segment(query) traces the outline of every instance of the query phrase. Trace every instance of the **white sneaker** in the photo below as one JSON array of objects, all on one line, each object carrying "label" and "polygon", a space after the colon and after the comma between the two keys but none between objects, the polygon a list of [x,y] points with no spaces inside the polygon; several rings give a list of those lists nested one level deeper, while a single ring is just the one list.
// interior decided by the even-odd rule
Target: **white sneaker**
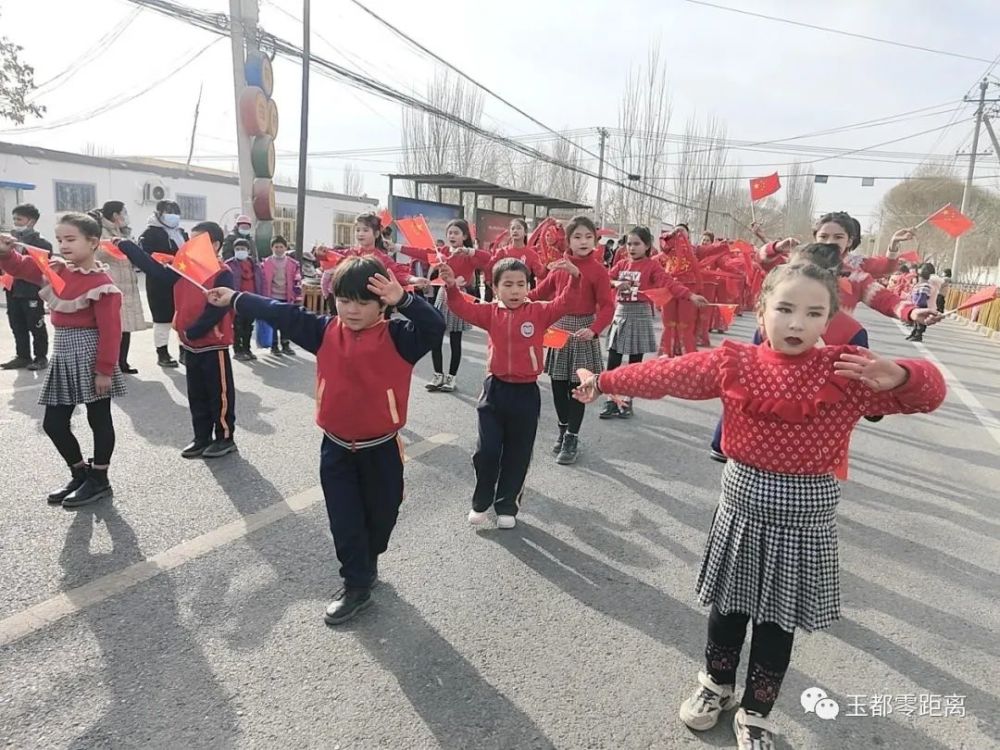
[{"label": "white sneaker", "polygon": [[501,529],[513,529],[516,525],[516,517],[511,515],[497,515],[497,527]]},{"label": "white sneaker", "polygon": [[484,524],[488,519],[488,514],[485,512],[479,512],[474,510],[469,510],[468,521],[471,525],[478,526]]},{"label": "white sneaker", "polygon": [[439,391],[444,383],[445,379],[444,375],[439,373],[435,373],[431,381],[425,385],[426,390],[431,391]]},{"label": "white sneaker", "polygon": [[699,671],[698,678],[699,685],[691,696],[682,703],[679,713],[681,720],[690,728],[697,731],[705,731],[717,725],[721,712],[729,709],[736,705],[736,700],[733,687],[717,684],[705,671]]},{"label": "white sneaker", "polygon": [[440,386],[440,390],[443,392],[452,392],[456,390],[456,376],[448,374],[450,375],[444,376],[444,380],[443,385]]},{"label": "white sneaker", "polygon": [[753,712],[749,712],[741,707],[735,714],[733,720],[733,728],[737,742],[737,749],[742,750],[774,750],[775,746],[773,737],[774,727],[769,720]]}]

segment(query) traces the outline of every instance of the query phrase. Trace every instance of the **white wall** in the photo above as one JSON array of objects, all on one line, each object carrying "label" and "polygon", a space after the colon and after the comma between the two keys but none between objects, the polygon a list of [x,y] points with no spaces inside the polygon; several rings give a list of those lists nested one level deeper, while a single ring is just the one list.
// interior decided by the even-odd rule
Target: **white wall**
[{"label": "white wall", "polygon": [[[142,203],[143,185],[148,182],[159,182],[167,188],[172,199],[181,194],[206,197],[206,219],[219,222],[226,229],[230,228],[239,212],[240,193],[237,185],[200,179],[196,174],[190,177],[166,177],[138,169],[115,169],[48,159],[38,159],[0,153],[0,180],[36,184],[36,189],[22,192],[23,199],[37,206],[43,216],[38,224],[42,234],[51,238],[56,218],[55,181],[65,181],[95,184],[97,206],[108,200],[120,200],[126,203],[134,234],[138,235],[153,212],[154,203]],[[307,195],[306,204],[305,244],[307,249],[315,243],[332,243],[335,211],[352,215],[373,209],[372,204],[358,201]],[[277,186],[276,204],[294,207],[296,202],[296,189]],[[12,217],[5,215],[0,218],[0,226],[10,227]],[[189,230],[196,222],[185,219],[181,225]]]}]

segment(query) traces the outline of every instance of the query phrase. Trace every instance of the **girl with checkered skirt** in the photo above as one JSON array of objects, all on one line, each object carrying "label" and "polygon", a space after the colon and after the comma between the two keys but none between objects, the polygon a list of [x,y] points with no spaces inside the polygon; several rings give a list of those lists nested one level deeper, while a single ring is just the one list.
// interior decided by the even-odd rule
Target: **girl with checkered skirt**
[{"label": "girl with checkered skirt", "polygon": [[[121,314],[122,296],[107,271],[107,266],[97,261],[95,256],[101,237],[101,227],[95,219],[84,214],[72,213],[61,217],[56,232],[61,258],[43,271],[33,258],[14,252],[15,242],[12,237],[0,234],[0,270],[41,287],[39,295],[50,309],[55,333],[51,360],[39,401],[45,408],[43,428],[70,469],[71,479],[65,487],[48,495],[49,504],[75,508],[112,496],[112,489],[107,476],[115,441],[110,399],[125,395],[124,379],[118,364],[122,330]],[[94,439],[93,462],[88,466],[71,426],[71,418],[76,405],[85,404]]]},{"label": "girl with checkered skirt", "polygon": [[[580,382],[577,373],[579,369],[599,371],[603,368],[599,336],[611,321],[614,310],[614,299],[607,270],[595,249],[597,233],[594,223],[586,216],[576,216],[566,226],[566,236],[569,247],[566,257],[578,270],[580,275],[579,287],[573,295],[569,312],[555,323],[554,327],[571,333],[568,341],[562,349],[547,349],[544,371],[550,375],[552,393],[559,424],[559,436],[553,451],[558,463],[565,465],[575,463],[578,453],[578,437],[585,411],[584,403],[571,399],[572,387]],[[550,267],[550,272],[529,296],[538,300],[553,300],[572,280],[572,276],[565,270]]]},{"label": "girl with checkered skirt", "polygon": [[[671,298],[685,299],[700,307],[707,304],[707,300],[678,282],[657,262],[651,258],[653,240],[651,231],[645,227],[637,226],[627,235],[626,256],[614,265],[610,272],[611,283],[617,297],[614,317],[608,335],[608,349],[607,370],[611,371],[621,365],[624,356],[628,356],[630,364],[641,362],[645,354],[658,351],[654,330],[653,303],[644,292],[653,289],[666,289]],[[601,419],[629,418],[633,415],[631,399],[624,399],[621,406],[609,399],[599,415]]]},{"label": "girl with checkered skirt", "polygon": [[601,393],[660,398],[668,395],[693,400],[720,398],[723,406],[723,446],[730,459],[723,473],[721,498],[712,523],[697,585],[699,602],[710,607],[705,668],[699,673],[694,693],[681,705],[680,718],[692,729],[705,731],[716,724],[721,712],[736,705],[736,674],[749,620],[754,622],[744,695],[733,721],[739,749],[767,750],[774,747],[770,714],[790,660],[795,628],[811,632],[825,628],[841,616],[836,514],[841,491],[833,473],[846,461],[851,431],[864,414],[932,412],[946,396],[943,376],[931,363],[921,360],[888,360],[855,346],[817,346],[839,304],[835,275],[810,263],[793,263],[770,272],[758,301],[758,319],[767,340],[761,347],[729,341],[713,350],[626,366],[598,377],[587,373],[575,396],[589,402]]}]

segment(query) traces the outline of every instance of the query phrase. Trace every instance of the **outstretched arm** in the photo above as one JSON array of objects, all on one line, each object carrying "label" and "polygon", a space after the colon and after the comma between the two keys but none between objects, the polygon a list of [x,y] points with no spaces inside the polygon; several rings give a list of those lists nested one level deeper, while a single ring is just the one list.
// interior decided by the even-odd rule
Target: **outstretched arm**
[{"label": "outstretched arm", "polygon": [[149,277],[170,284],[176,283],[180,276],[155,260],[146,252],[132,241],[128,240],[123,240],[118,243],[118,249],[122,251],[133,265],[143,271]]},{"label": "outstretched arm", "polygon": [[252,293],[236,292],[230,287],[219,287],[208,291],[207,296],[210,303],[217,307],[224,308],[231,305],[237,314],[250,318],[263,320],[277,327],[299,346],[315,354],[320,346],[327,326],[333,318],[326,315],[317,315],[296,304],[282,303]]}]

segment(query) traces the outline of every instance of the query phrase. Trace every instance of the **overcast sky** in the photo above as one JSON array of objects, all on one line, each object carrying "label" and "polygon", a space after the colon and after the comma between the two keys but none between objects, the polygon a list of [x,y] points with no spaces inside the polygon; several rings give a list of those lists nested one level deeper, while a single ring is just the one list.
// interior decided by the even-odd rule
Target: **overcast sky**
[{"label": "overcast sky", "polygon": [[[366,5],[551,128],[616,127],[618,103],[628,68],[642,63],[650,43],[660,41],[668,61],[673,112],[672,131],[682,133],[688,116],[716,115],[727,125],[729,138],[756,141],[778,139],[940,105],[896,123],[796,141],[801,144],[859,149],[954,122],[952,127],[882,147],[884,151],[949,154],[971,145],[973,105],[958,106],[1000,51],[995,0],[844,0],[840,1],[720,0],[717,4],[986,59],[981,62],[854,39],[677,0],[505,0],[499,3],[458,0],[366,0]],[[43,120],[0,130],[0,139],[77,152],[89,144],[113,154],[186,158],[199,84],[205,87],[195,148],[196,158],[235,155],[231,54],[228,41],[145,9],[138,13],[128,0],[0,0],[2,33],[24,47],[23,58],[35,67],[38,84],[66,73],[42,89],[39,100],[49,108]],[[313,1],[313,53],[362,70],[395,87],[422,92],[434,67],[347,0]],[[400,146],[400,108],[316,74],[312,77],[309,152]],[[275,96],[280,112],[279,173],[294,176],[298,139],[300,68],[280,57],[275,63]],[[397,153],[310,159],[313,185],[341,189],[341,170],[348,161],[364,172],[366,192],[384,201],[388,186],[383,174],[399,167]],[[867,225],[890,179],[862,189],[860,179],[834,179],[816,188],[818,210],[849,210]],[[850,158],[828,158],[807,167],[819,173],[900,177],[920,160],[891,164],[862,153]],[[301,43],[301,1],[262,0],[261,25],[276,35]],[[514,136],[539,133],[541,128],[487,97],[485,125]],[[780,170],[800,155],[737,151],[732,156],[751,175]],[[201,10],[228,11],[227,0],[196,0],[188,4]],[[996,156],[981,160],[983,174],[1000,174]],[[111,44],[99,45],[100,38],[132,19]],[[203,159],[203,165],[230,169],[232,161]],[[173,75],[169,74],[209,44],[205,53]],[[581,142],[596,152],[596,131]],[[168,79],[145,94],[135,95],[162,77]],[[83,117],[102,106],[113,106],[103,114]]]}]

